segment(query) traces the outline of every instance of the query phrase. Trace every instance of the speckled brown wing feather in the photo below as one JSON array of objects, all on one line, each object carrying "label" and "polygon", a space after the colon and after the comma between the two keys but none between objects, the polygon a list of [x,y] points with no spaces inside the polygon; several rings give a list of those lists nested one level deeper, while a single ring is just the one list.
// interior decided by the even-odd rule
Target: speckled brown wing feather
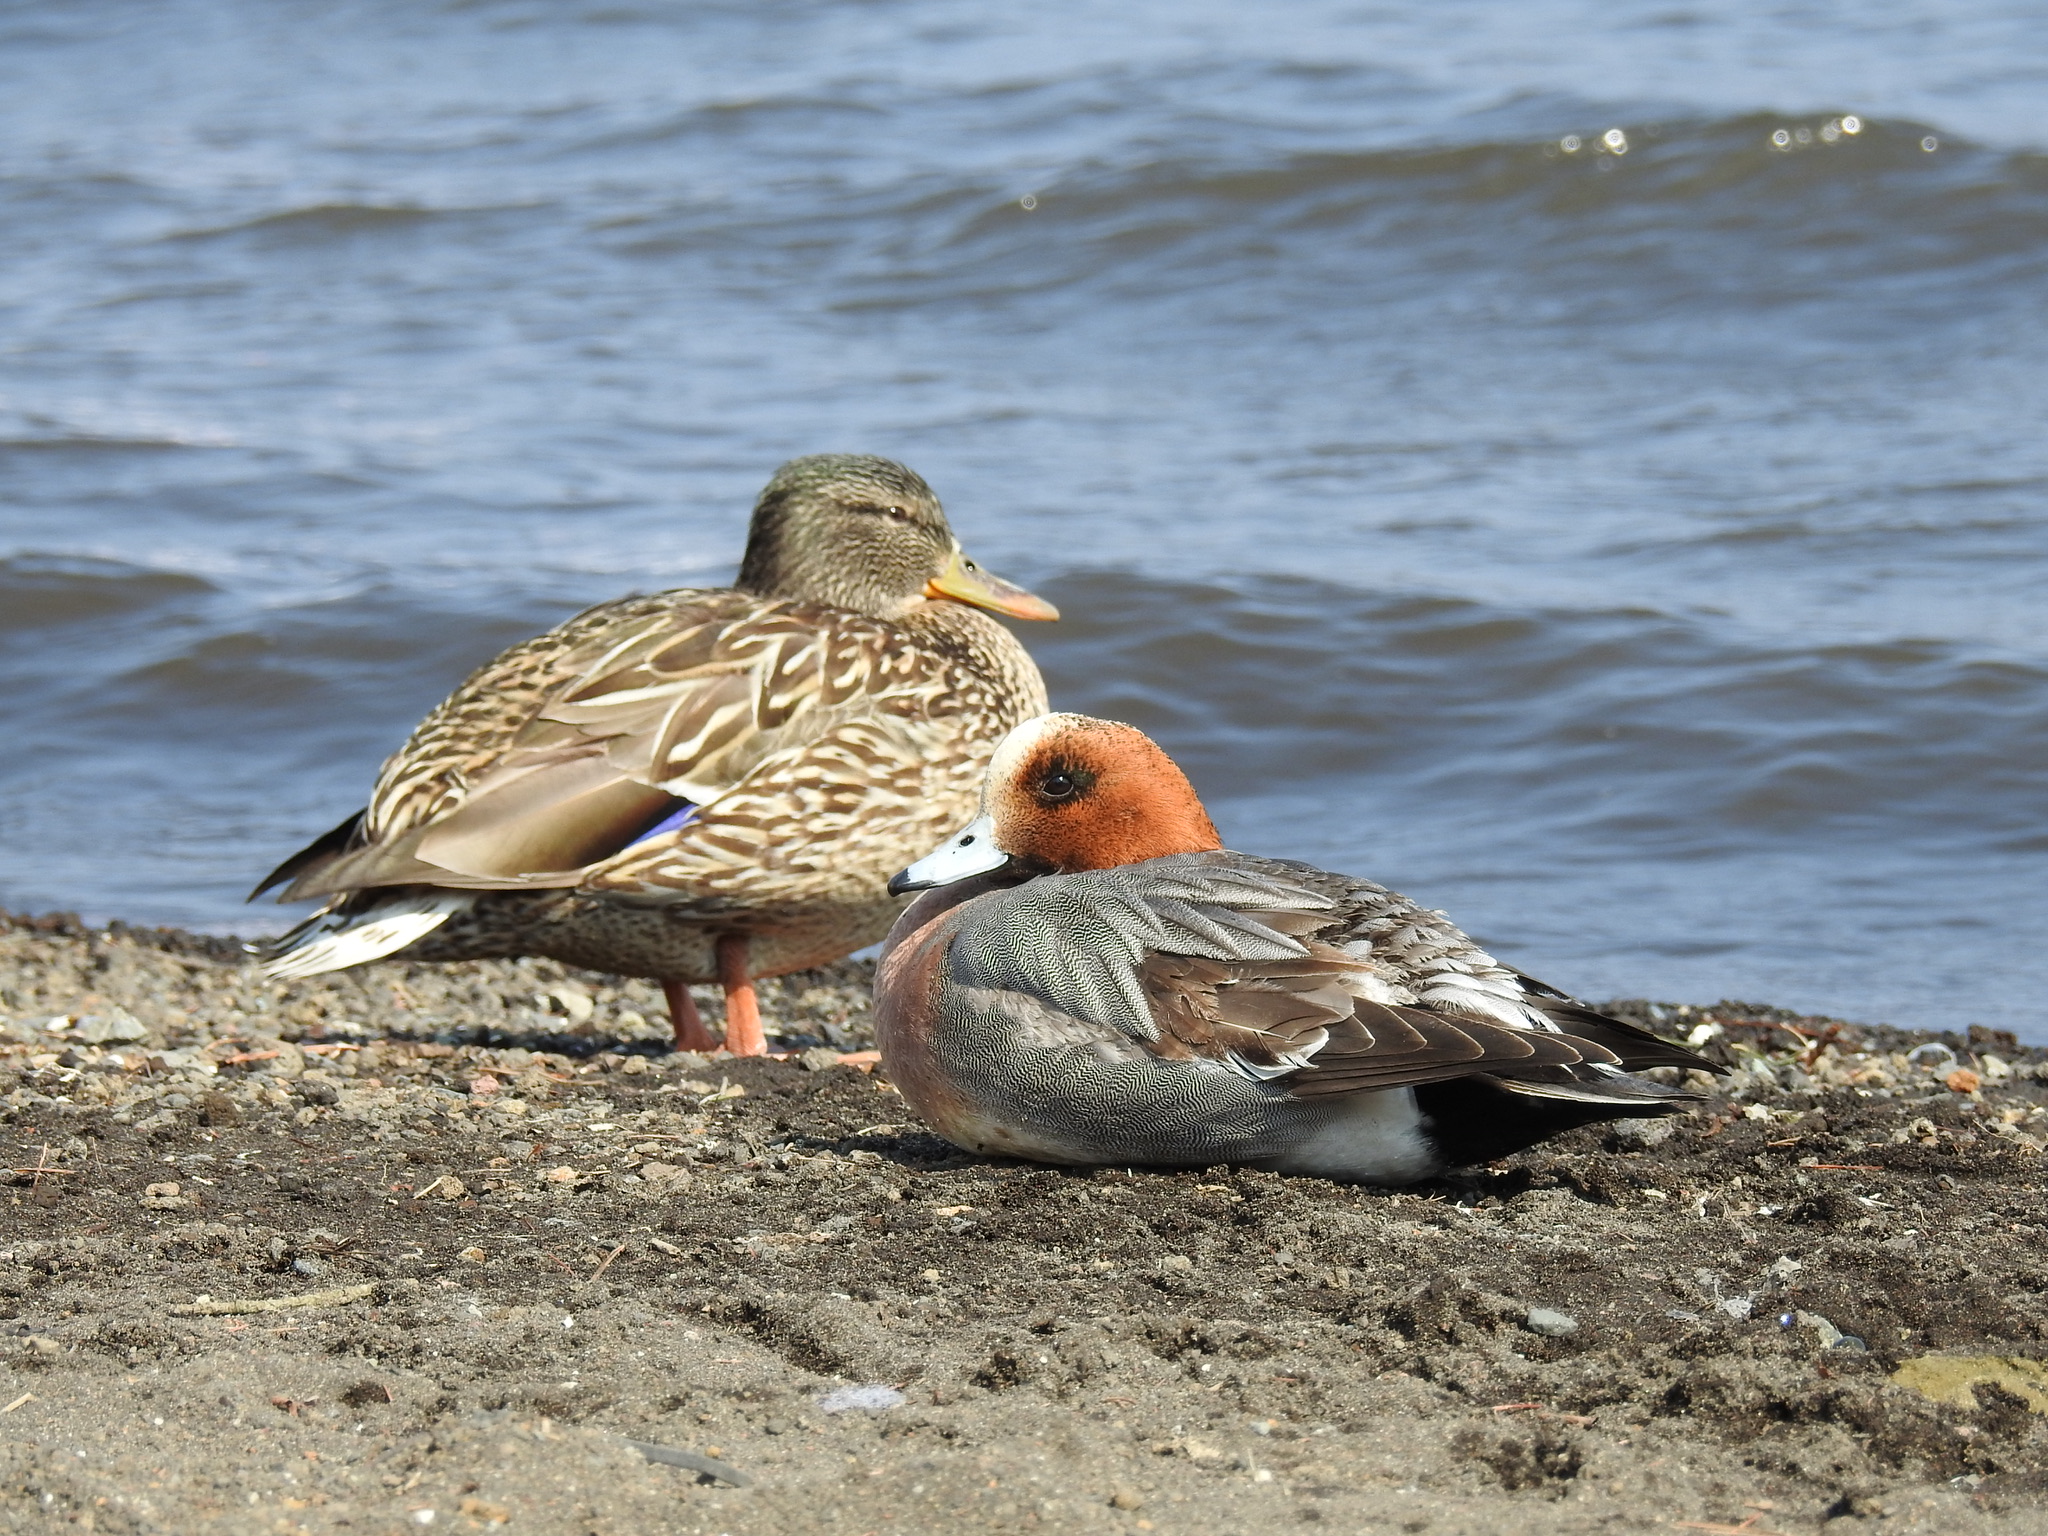
[{"label": "speckled brown wing feather", "polygon": [[1615,1055],[1593,1041],[1371,1001],[1356,994],[1371,968],[1337,948],[1310,940],[1301,960],[1233,962],[1157,954],[1147,955],[1140,972],[1162,1034],[1150,1048],[1161,1057],[1205,1057],[1263,1077],[1285,1077],[1290,1091],[1302,1097],[1422,1084],[1482,1072],[1616,1063]]},{"label": "speckled brown wing feather", "polygon": [[[609,603],[493,660],[428,717],[381,774],[358,846],[303,872],[285,899],[369,886],[417,883],[487,889],[569,886],[659,898],[686,887],[708,900],[744,903],[770,883],[779,900],[802,899],[788,876],[808,872],[819,889],[873,876],[844,846],[847,834],[911,823],[898,839],[911,857],[947,831],[920,812],[934,772],[978,773],[984,751],[928,772],[920,759],[971,732],[986,735],[1035,705],[1031,687],[987,717],[970,714],[992,702],[971,645],[945,642],[949,632],[992,622],[950,603],[916,644],[897,626],[834,609],[718,589]],[[632,845],[635,836],[684,800],[705,807],[689,828]],[[961,793],[949,783],[944,815],[956,815]]]},{"label": "speckled brown wing feather", "polygon": [[759,601],[731,591],[685,591],[621,599],[592,607],[545,634],[512,647],[475,671],[420,723],[404,746],[383,764],[365,816],[364,837],[371,844],[387,844],[411,830],[439,821],[466,801],[530,729],[550,700],[602,669],[604,660],[623,641],[651,638],[693,615],[737,617]]}]

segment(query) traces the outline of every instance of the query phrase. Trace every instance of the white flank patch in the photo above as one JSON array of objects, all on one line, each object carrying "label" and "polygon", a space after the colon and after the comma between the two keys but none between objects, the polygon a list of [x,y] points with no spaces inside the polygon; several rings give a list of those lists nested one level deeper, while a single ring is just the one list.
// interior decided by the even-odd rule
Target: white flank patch
[{"label": "white flank patch", "polygon": [[276,978],[301,978],[374,960],[405,947],[443,924],[450,916],[469,907],[475,898],[463,893],[445,892],[397,899],[353,915],[335,914],[310,924],[287,948],[264,964],[264,974]]},{"label": "white flank patch", "polygon": [[1405,1184],[1435,1172],[1442,1162],[1422,1133],[1423,1119],[1411,1087],[1332,1096],[1328,1117],[1295,1137],[1286,1154],[1267,1165],[1281,1172],[1376,1183]]}]

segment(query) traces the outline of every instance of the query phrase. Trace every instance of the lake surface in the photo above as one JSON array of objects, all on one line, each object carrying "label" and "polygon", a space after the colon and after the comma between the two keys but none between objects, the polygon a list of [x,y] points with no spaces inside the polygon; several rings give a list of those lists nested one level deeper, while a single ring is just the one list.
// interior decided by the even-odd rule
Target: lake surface
[{"label": "lake surface", "polygon": [[1185,760],[1232,844],[1368,874],[1447,909],[1511,961],[1582,994],[1751,999],[1914,1025],[1990,1024],[2048,1039],[2048,108],[2038,7],[2016,3],[1366,4],[692,3],[43,3],[0,6],[0,904],[258,933],[288,914],[238,903],[258,873],[360,804],[379,761],[472,664],[596,599],[730,578],[753,493],[782,458],[831,449],[899,456],[931,479],[977,558],[1059,602],[1068,621],[1027,631],[1060,706],[1136,720]]}]

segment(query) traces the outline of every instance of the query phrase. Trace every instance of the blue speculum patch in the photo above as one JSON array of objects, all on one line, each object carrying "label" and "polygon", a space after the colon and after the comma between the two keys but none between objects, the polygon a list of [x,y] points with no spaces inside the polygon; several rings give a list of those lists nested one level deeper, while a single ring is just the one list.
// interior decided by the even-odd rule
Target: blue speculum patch
[{"label": "blue speculum patch", "polygon": [[625,846],[630,847],[659,835],[682,828],[696,819],[698,807],[693,803],[681,800],[674,809],[665,813],[662,817],[637,835]]}]

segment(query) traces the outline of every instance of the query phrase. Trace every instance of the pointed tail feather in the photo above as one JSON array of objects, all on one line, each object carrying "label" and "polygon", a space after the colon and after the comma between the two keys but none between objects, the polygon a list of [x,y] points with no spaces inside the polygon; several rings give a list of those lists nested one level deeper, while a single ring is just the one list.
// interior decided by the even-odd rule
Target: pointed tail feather
[{"label": "pointed tail feather", "polygon": [[283,936],[271,949],[263,968],[266,975],[280,979],[301,978],[356,965],[397,952],[442,925],[449,917],[469,907],[476,900],[472,894],[438,890],[417,891],[364,902],[359,895],[332,903]]},{"label": "pointed tail feather", "polygon": [[1670,1112],[1682,1104],[1702,1100],[1703,1094],[1669,1086],[1607,1066],[1593,1063],[1587,1066],[1544,1069],[1517,1073],[1499,1072],[1488,1074],[1497,1086],[1517,1095],[1591,1105],[1622,1106],[1621,1112],[1649,1116]]},{"label": "pointed tail feather", "polygon": [[268,874],[246,899],[252,902],[275,886],[300,875],[315,866],[329,862],[347,850],[354,841],[368,811],[360,809],[340,824],[288,858]]}]

